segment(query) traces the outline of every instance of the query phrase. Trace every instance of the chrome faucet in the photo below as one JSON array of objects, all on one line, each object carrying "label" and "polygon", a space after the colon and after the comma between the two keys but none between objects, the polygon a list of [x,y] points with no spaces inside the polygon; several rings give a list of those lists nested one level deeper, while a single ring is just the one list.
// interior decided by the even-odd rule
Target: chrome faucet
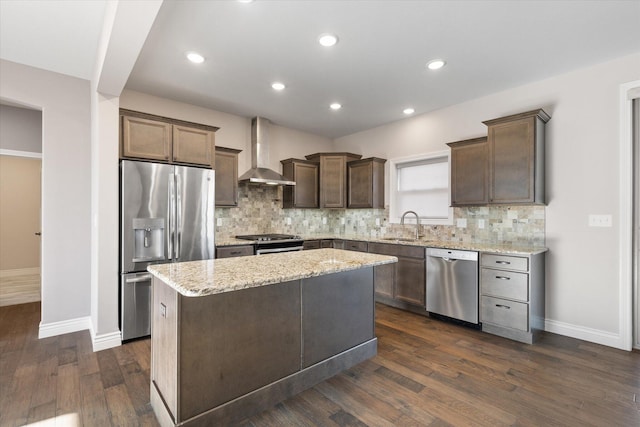
[{"label": "chrome faucet", "polygon": [[402,214],[401,221],[401,225],[404,225],[405,218],[407,214],[411,214],[415,215],[416,219],[415,239],[418,240],[420,236],[419,235],[419,218],[418,214],[414,211],[407,211]]}]

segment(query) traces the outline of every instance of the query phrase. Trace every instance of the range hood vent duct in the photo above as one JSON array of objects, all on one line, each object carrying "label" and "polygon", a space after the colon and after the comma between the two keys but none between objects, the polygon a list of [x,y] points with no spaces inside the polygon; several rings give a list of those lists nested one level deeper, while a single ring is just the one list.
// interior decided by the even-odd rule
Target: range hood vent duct
[{"label": "range hood vent duct", "polygon": [[270,122],[266,119],[261,117],[256,117],[252,119],[251,128],[251,153],[252,167],[239,178],[239,182],[246,182],[270,185],[295,185],[295,182],[289,180],[280,174],[268,168],[269,164],[269,126]]}]

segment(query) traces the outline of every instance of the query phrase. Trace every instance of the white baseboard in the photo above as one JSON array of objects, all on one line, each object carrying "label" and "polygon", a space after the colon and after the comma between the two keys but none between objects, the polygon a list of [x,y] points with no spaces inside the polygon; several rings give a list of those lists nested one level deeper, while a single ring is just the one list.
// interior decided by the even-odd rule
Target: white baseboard
[{"label": "white baseboard", "polygon": [[546,319],[545,322],[545,330],[550,332],[607,346],[626,350],[622,337],[618,334],[591,328],[579,326],[563,322]]},{"label": "white baseboard", "polygon": [[97,335],[95,334],[90,316],[45,324],[41,322],[39,328],[39,339],[51,337],[75,332],[85,330],[89,330],[92,342],[92,346],[94,352],[114,347],[121,346],[122,342],[120,331]]},{"label": "white baseboard", "polygon": [[92,328],[91,333],[93,347],[93,351],[95,352],[119,346],[122,344],[121,334],[120,331],[105,334],[95,335]]},{"label": "white baseboard", "polygon": [[87,316],[79,318],[44,324],[40,321],[39,330],[39,339],[66,334],[89,329],[90,330],[92,329],[91,318]]}]

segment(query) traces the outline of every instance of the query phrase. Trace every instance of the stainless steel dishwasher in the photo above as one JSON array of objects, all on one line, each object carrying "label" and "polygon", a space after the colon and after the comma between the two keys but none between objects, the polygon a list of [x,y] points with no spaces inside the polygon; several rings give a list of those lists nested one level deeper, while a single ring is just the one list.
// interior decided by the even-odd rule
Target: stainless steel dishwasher
[{"label": "stainless steel dishwasher", "polygon": [[478,252],[446,249],[428,248],[426,254],[426,308],[428,312],[474,324],[479,324],[478,309],[479,304],[478,296],[479,292],[478,279]]}]

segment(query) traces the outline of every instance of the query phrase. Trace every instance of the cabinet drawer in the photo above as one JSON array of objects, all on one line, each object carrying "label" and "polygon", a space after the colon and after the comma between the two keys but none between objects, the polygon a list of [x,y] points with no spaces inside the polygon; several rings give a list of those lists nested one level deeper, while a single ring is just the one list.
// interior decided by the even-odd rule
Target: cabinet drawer
[{"label": "cabinet drawer", "polygon": [[321,244],[320,240],[305,240],[303,243],[303,249],[305,250],[316,249],[320,249],[321,245]]},{"label": "cabinet drawer", "polygon": [[321,241],[321,247],[324,248],[333,248],[334,241],[329,239],[325,239]]},{"label": "cabinet drawer", "polygon": [[519,300],[527,302],[529,298],[528,285],[528,274],[487,268],[481,268],[481,294],[499,297]]},{"label": "cabinet drawer", "polygon": [[505,255],[490,254],[482,253],[481,258],[481,266],[486,267],[500,268],[521,271],[528,271],[528,257],[520,257]]},{"label": "cabinet drawer", "polygon": [[359,241],[355,241],[345,240],[344,243],[344,249],[354,251],[367,252],[367,242]]},{"label": "cabinet drawer", "polygon": [[525,331],[529,331],[528,317],[528,312],[529,308],[528,304],[484,296],[481,296],[481,323],[489,323],[504,327]]},{"label": "cabinet drawer", "polygon": [[247,256],[254,255],[254,249],[253,245],[245,245],[241,246],[234,246],[216,247],[216,258],[223,258],[243,256]]}]

